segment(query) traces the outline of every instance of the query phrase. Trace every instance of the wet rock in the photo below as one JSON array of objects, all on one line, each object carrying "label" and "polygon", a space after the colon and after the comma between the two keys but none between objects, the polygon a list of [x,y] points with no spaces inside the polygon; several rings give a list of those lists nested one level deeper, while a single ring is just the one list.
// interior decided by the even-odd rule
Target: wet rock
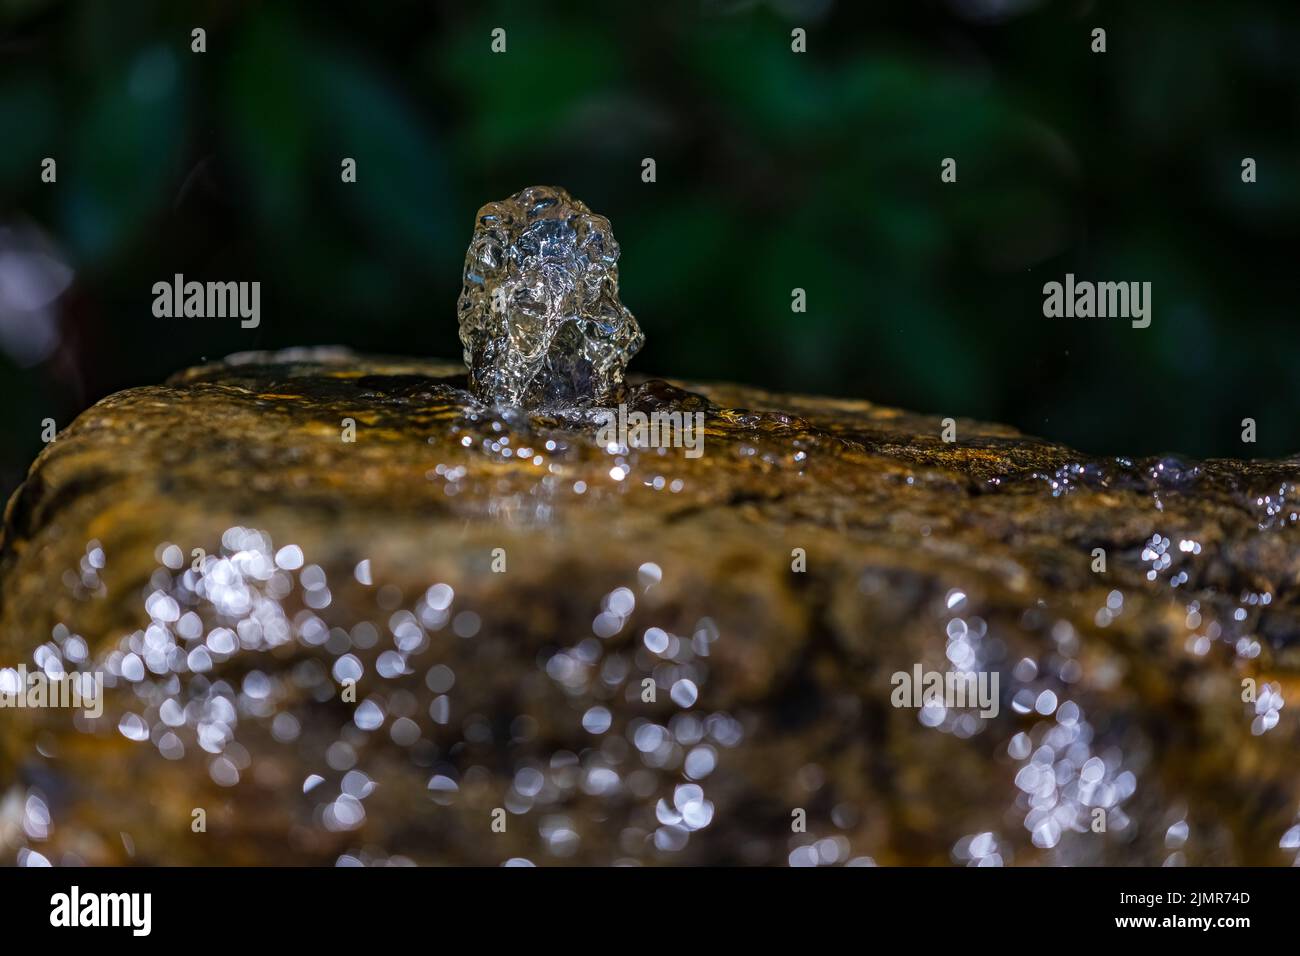
[{"label": "wet rock", "polygon": [[[106,673],[102,717],[59,708],[0,710],[0,851],[7,860],[98,863],[585,862],[804,864],[1292,863],[1299,847],[1296,694],[1300,687],[1300,461],[1095,460],[999,426],[959,421],[957,443],[941,442],[938,420],[869,404],[633,377],[625,395],[630,409],[704,412],[704,452],[598,444],[591,415],[491,409],[472,398],[461,366],[302,351],[239,356],[112,396],[87,411],[41,455],[6,510],[0,557],[0,667]],[[896,707],[899,673],[997,677],[996,716],[946,702]]]}]

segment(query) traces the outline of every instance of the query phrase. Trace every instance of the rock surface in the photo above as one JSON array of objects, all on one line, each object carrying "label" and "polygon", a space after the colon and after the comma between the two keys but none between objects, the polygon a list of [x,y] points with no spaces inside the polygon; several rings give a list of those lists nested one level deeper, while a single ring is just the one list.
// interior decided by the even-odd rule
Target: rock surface
[{"label": "rock surface", "polygon": [[[1300,847],[1296,695],[1300,688],[1300,461],[1097,461],[1001,427],[959,420],[955,444],[941,441],[939,420],[864,403],[632,378],[628,405],[706,412],[705,451],[600,448],[589,420],[493,410],[474,402],[458,365],[302,351],[238,356],[104,399],[43,451],[6,511],[0,555],[0,666],[106,672],[104,716],[57,709],[0,711],[0,850],[7,861],[70,863],[533,863],[1292,864]],[[999,677],[999,712],[892,706],[893,673],[971,669]]]}]

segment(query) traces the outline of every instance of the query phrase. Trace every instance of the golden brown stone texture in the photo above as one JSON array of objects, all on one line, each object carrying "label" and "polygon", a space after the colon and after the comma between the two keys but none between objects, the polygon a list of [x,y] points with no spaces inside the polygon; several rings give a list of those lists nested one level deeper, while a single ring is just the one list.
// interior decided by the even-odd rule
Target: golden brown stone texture
[{"label": "golden brown stone texture", "polygon": [[[1299,846],[1300,461],[1095,460],[1005,427],[958,420],[956,443],[943,443],[939,419],[858,402],[773,394],[739,386],[630,379],[628,406],[705,412],[704,450],[599,448],[590,415],[500,412],[473,402],[460,365],[302,351],[234,357],[109,397],[83,414],[42,453],[6,510],[0,557],[0,666],[106,672],[105,714],[95,721],[66,709],[0,709],[0,854],[10,862],[33,850],[54,863],[333,863],[340,859],[429,863],[966,863],[1291,864]],[[997,674],[1000,710],[893,707],[891,676],[915,669]],[[206,833],[192,832],[194,809],[206,811]]]}]

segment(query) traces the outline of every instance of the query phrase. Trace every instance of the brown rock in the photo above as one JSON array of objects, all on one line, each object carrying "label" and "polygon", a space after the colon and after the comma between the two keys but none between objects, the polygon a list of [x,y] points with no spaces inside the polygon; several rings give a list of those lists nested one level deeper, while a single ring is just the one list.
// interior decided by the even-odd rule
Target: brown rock
[{"label": "brown rock", "polygon": [[[125,390],[89,409],[41,455],[7,508],[0,557],[0,666],[106,672],[102,718],[67,709],[6,709],[0,756],[0,853],[14,861],[34,850],[55,863],[331,863],[346,855],[369,862],[796,863],[870,858],[882,862],[1290,864],[1299,844],[1296,695],[1300,688],[1300,461],[1095,461],[1004,427],[958,421],[956,443],[941,442],[939,420],[858,402],[770,394],[736,386],[631,380],[629,406],[705,411],[708,426],[701,458],[674,448],[611,453],[597,445],[591,417],[496,412],[472,402],[460,366],[300,351],[240,357],[180,373],[164,386]],[[893,674],[959,668],[998,676],[998,714],[892,706]],[[349,666],[359,671],[355,703],[343,698]],[[1093,572],[1093,549],[1105,549],[1106,572]],[[206,833],[191,831],[196,808],[206,811]],[[1242,702],[1244,680],[1253,680],[1258,703]]]}]

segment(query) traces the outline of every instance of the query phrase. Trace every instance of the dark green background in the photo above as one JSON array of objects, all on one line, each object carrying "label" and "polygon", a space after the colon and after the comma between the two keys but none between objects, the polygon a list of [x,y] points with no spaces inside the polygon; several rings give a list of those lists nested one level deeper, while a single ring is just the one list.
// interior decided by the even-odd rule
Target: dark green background
[{"label": "dark green background", "polygon": [[[382,352],[459,358],[455,313],[461,263],[478,205],[535,183],[559,183],[611,219],[622,248],[622,295],[648,335],[634,369],[671,376],[732,379],[783,389],[861,397],[939,414],[998,419],[1096,454],[1283,455],[1299,450],[1296,227],[1300,205],[1300,4],[1251,2],[1038,3],[1028,0],[926,2],[460,3],[56,2],[0,0],[0,225],[35,222],[60,246],[77,279],[59,304],[60,346],[45,362],[24,369],[0,351],[0,491],[10,491],[38,449],[41,418],[67,424],[83,406],[118,388],[154,382],[197,360],[255,348],[335,342]],[[1041,286],[1070,270],[1083,279],[1152,281],[1155,321],[1142,331],[1122,320],[1044,319]],[[154,319],[151,286],[179,271],[191,279],[262,281],[262,327],[246,332],[234,320]],[[39,183],[41,157],[59,159],[58,185]],[[358,159],[359,183],[340,183],[341,157]],[[958,184],[940,184],[940,160],[958,159]],[[790,52],[791,27],[808,29],[808,54]],[[1240,443],[1242,417],[1258,420],[1258,445]],[[190,29],[208,29],[208,53],[190,53]],[[1108,29],[1108,53],[1089,52],[1094,26]],[[791,314],[790,289],[807,289],[808,313]],[[1243,156],[1259,161],[1258,183],[1240,182]],[[490,53],[490,30],[507,29],[508,53]],[[656,158],[658,182],[641,182],[641,159]]]}]

